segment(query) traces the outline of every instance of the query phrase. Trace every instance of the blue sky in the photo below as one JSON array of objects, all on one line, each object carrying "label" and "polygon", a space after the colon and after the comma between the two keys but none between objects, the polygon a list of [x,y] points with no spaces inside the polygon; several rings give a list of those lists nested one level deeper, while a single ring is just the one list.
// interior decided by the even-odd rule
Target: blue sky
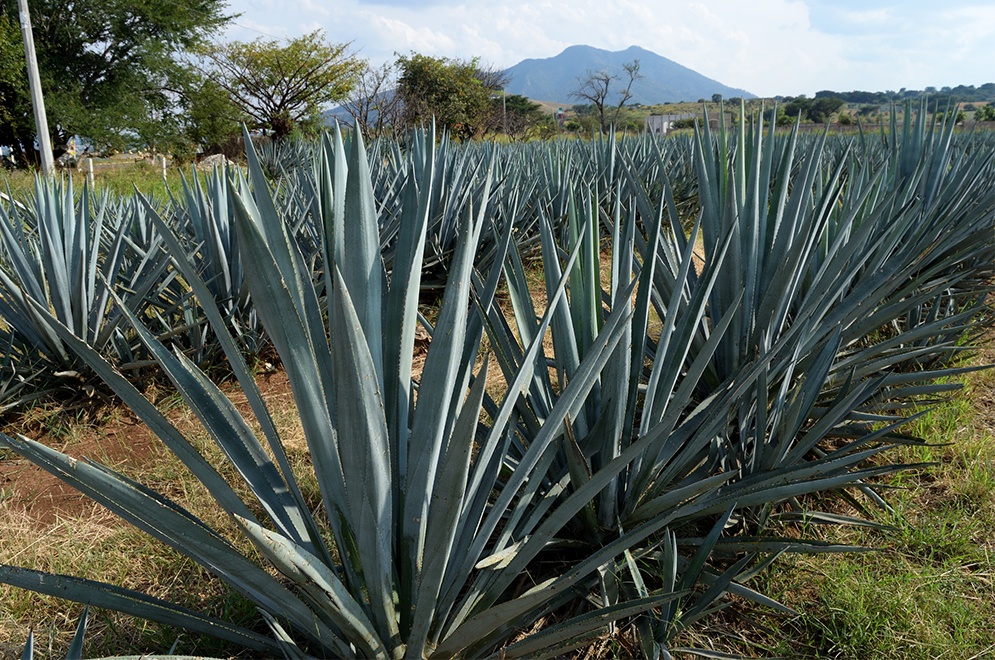
[{"label": "blue sky", "polygon": [[524,59],[552,57],[571,45],[583,44],[614,51],[637,44],[727,85],[745,89],[759,96],[813,94],[820,90],[890,90],[981,84],[995,81],[995,0],[904,0],[711,0],[646,3],[627,0],[505,0],[501,2],[433,0],[301,0],[293,6],[274,0],[230,0],[230,11],[242,14],[227,31],[228,39],[249,40],[261,37],[291,38],[322,28],[333,42],[351,42],[358,54],[378,64],[413,51],[436,56],[475,57],[497,67],[509,67]]}]

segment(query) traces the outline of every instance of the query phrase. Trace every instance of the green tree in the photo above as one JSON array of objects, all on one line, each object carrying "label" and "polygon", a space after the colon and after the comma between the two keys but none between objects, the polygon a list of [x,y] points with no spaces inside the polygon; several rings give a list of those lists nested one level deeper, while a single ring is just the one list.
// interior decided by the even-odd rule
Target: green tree
[{"label": "green tree", "polygon": [[807,113],[810,121],[817,123],[825,123],[829,120],[831,115],[841,108],[845,104],[845,100],[834,97],[825,97],[815,99],[811,104]]},{"label": "green tree", "polygon": [[[157,126],[161,129],[154,139],[161,140],[178,126],[173,113],[187,75],[177,54],[197,46],[229,20],[224,0],[77,0],[30,0],[29,7],[54,154],[60,156],[72,135],[82,135],[99,146],[120,146]],[[13,148],[15,155],[33,162],[36,158],[34,148],[35,128],[25,79],[11,81],[1,72],[3,93],[0,97],[2,124],[0,143]],[[0,71],[7,71],[13,58],[23,67],[23,51],[16,0],[0,0],[0,29],[2,36]]]},{"label": "green tree", "polygon": [[433,119],[452,134],[464,140],[479,136],[486,130],[489,114],[489,102],[491,94],[504,87],[508,79],[502,72],[481,67],[477,58],[468,60],[439,58],[413,53],[409,56],[399,56],[397,63],[399,74],[397,88],[403,103],[402,117],[405,125],[412,126],[429,122]]},{"label": "green tree", "polygon": [[321,111],[330,104],[344,100],[353,88],[364,65],[363,61],[348,52],[350,44],[334,44],[327,41],[323,31],[319,30],[286,42],[260,39],[250,42],[231,42],[207,46],[201,49],[202,63],[197,65],[203,76],[228,94],[230,101],[249,118],[252,127],[270,129],[279,140],[296,128],[306,131],[317,129],[322,125]]},{"label": "green tree", "polygon": [[789,117],[800,117],[804,121],[808,116],[808,111],[812,104],[812,100],[807,98],[803,95],[794,98],[784,105],[784,114]]},{"label": "green tree", "polygon": [[557,128],[555,120],[552,116],[542,111],[542,106],[521,95],[497,95],[490,98],[490,111],[487,128],[491,133],[503,133],[513,140],[543,139],[555,135]]},{"label": "green tree", "polygon": [[931,113],[938,112],[945,112],[950,108],[956,106],[956,100],[950,94],[937,94],[933,93],[929,98],[927,102],[927,112]]},{"label": "green tree", "polygon": [[11,130],[19,116],[25,111],[30,112],[30,105],[25,110],[24,105],[28,100],[26,96],[27,87],[25,58],[21,38],[20,27],[7,15],[0,13],[0,144],[11,145],[15,137]]},{"label": "green tree", "polygon": [[974,121],[995,121],[995,107],[991,104],[989,104],[976,109],[974,113]]},{"label": "green tree", "polygon": [[251,119],[232,101],[227,92],[210,79],[201,79],[189,87],[185,97],[186,121],[184,135],[202,151],[207,154],[223,153],[226,147],[233,139],[240,135],[241,124],[251,124]]}]

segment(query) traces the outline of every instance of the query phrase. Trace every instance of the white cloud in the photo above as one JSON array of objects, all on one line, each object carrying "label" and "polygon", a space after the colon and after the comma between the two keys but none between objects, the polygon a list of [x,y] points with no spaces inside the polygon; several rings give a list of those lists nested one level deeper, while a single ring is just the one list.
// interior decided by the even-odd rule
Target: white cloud
[{"label": "white cloud", "polygon": [[308,13],[315,14],[321,17],[326,18],[330,16],[331,12],[325,7],[314,2],[314,0],[300,0],[299,8]]},{"label": "white cloud", "polygon": [[889,9],[874,9],[876,10],[854,11],[846,11],[841,14],[846,21],[856,24],[867,25],[884,25],[893,24],[894,18]]},{"label": "white cloud", "polygon": [[[990,68],[990,45],[995,39],[995,6],[971,4],[969,0],[949,0],[945,8],[938,3],[914,3],[897,12],[880,3],[827,0],[685,0],[665,4],[625,0],[507,0],[499,5],[479,0],[420,2],[406,5],[342,0],[305,0],[291,16],[271,0],[232,0],[232,11],[246,12],[239,22],[272,35],[298,36],[306,25],[323,24],[333,41],[353,41],[365,57],[379,63],[412,50],[430,55],[468,58],[478,56],[495,66],[511,66],[524,59],[552,57],[571,45],[583,44],[616,51],[637,44],[723,83],[762,95],[812,93],[821,89],[876,89],[983,83],[995,78]],[[250,33],[235,27],[230,32],[235,39],[255,38]]]},{"label": "white cloud", "polygon": [[415,27],[400,20],[390,18],[380,15],[374,15],[370,21],[370,26],[381,38],[381,43],[394,44],[394,51],[404,53],[410,50],[429,53],[444,52],[453,48],[456,43],[447,35],[427,27]]}]

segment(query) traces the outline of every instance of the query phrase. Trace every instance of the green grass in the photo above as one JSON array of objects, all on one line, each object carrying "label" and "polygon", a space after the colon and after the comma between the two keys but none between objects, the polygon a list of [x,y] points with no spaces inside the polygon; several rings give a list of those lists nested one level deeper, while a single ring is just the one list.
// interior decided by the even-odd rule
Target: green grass
[{"label": "green grass", "polygon": [[[890,532],[864,528],[820,528],[805,530],[819,538],[877,548],[876,552],[845,555],[784,556],[752,586],[801,613],[796,618],[746,610],[745,617],[724,613],[682,635],[677,645],[719,649],[754,657],[908,660],[923,658],[976,659],[995,657],[995,520],[995,443],[993,436],[995,370],[968,375],[966,388],[906,429],[909,433],[946,446],[899,448],[887,456],[894,462],[937,462],[932,468],[892,476],[888,498],[898,515],[876,512],[876,521],[894,526]],[[181,602],[211,614],[253,620],[252,607],[187,560],[129,527],[79,517],[39,533],[36,525],[8,517],[3,522],[6,537],[18,539],[0,554],[0,561],[107,580]],[[57,650],[68,643],[81,607],[15,590],[0,588],[0,655],[17,651],[30,626]],[[174,631],[102,610],[94,613],[88,654],[111,655],[169,648]],[[161,461],[133,476],[176,499],[223,529],[227,522],[211,516],[212,507],[199,486],[169,452],[163,451]],[[223,464],[216,449],[182,405],[166,390],[156,400],[215,465]],[[48,408],[39,410],[31,423],[69,445],[100,430],[100,422],[83,418],[56,425]],[[287,431],[288,452],[299,474],[308,475],[306,453],[288,392],[276,406],[277,424]],[[586,658],[625,657],[632,647],[623,628],[622,635],[588,648]],[[187,636],[180,642],[183,652],[223,656],[234,651],[221,644]],[[317,486],[306,478],[304,485],[311,505],[318,506]],[[820,504],[847,514],[830,496]],[[3,492],[0,505],[13,503],[14,493]]]},{"label": "green grass", "polygon": [[[755,588],[800,612],[795,618],[747,610],[745,619],[725,612],[682,636],[678,644],[732,651],[752,657],[913,659],[920,658],[995,659],[995,479],[995,371],[985,371],[966,376],[967,388],[904,430],[943,447],[902,447],[885,455],[890,462],[937,462],[932,468],[892,476],[887,496],[898,516],[876,511],[876,521],[894,526],[888,531],[860,528],[821,528],[807,531],[826,540],[878,548],[876,552],[846,555],[784,556],[756,580]],[[121,525],[95,522],[84,516],[44,529],[16,517],[16,492],[0,490],[0,528],[4,529],[0,561],[124,584],[219,616],[254,619],[254,609],[196,566],[137,531]],[[68,643],[82,607],[0,586],[0,657],[18,652],[31,624],[46,641],[50,634],[55,649]],[[175,633],[159,626],[105,612],[96,612],[87,653],[106,655],[168,649]],[[213,516],[202,487],[164,450],[160,461],[133,477],[177,500],[223,530],[228,522]],[[321,501],[291,402],[277,414],[280,427],[292,429],[286,445],[310,506],[317,510]],[[87,419],[70,419],[55,408],[36,408],[35,428],[62,443],[74,443],[79,435],[100,431]],[[126,194],[134,184],[143,192],[165,194],[160,174],[150,168],[110,172],[100,184]],[[192,438],[214,465],[226,465],[199,426],[187,419]],[[624,657],[624,635],[590,648],[586,657]],[[232,649],[187,638],[180,651],[222,656]],[[175,395],[164,395],[158,403],[171,415],[190,416]],[[541,289],[541,270],[529,268],[530,286]],[[819,504],[852,514],[829,496]],[[171,169],[168,186],[179,189],[178,170]],[[28,175],[15,174],[24,187],[32,186]]]},{"label": "green grass", "polygon": [[[821,658],[893,660],[934,659],[981,660],[995,658],[995,486],[995,441],[993,437],[995,370],[967,375],[965,389],[904,429],[911,434],[944,446],[899,448],[886,455],[891,462],[936,462],[931,468],[900,473],[887,480],[887,498],[897,515],[875,510],[876,521],[893,526],[888,532],[867,528],[826,528],[805,530],[818,538],[875,548],[875,552],[838,555],[784,555],[753,587],[800,612],[798,617],[779,617],[756,612],[754,624],[728,616],[716,616],[705,629],[690,634],[691,642],[755,657]],[[976,359],[977,363],[991,362],[992,353]],[[854,513],[837,505],[839,513]],[[832,507],[832,499],[820,503]]]},{"label": "green grass", "polygon": [[[43,522],[30,512],[31,501],[47,495],[21,480],[0,494],[1,563],[110,582],[251,627],[259,623],[256,607],[188,558],[120,520],[94,503],[76,505],[53,521]],[[120,456],[108,456],[99,441],[121,414],[131,417],[123,408],[98,409],[89,416],[74,416],[54,427],[51,420],[54,407],[46,407],[38,412],[23,414],[14,430],[38,438],[75,456],[86,455],[117,470],[176,501],[236,543],[247,556],[254,556],[254,550],[235,530],[233,522],[219,510],[204,488],[168,449],[153,439],[149,456],[139,463],[121,463]],[[0,658],[17,657],[32,627],[44,657],[64,657],[83,606],[0,584]],[[167,651],[176,639],[177,630],[111,611],[92,609],[83,657],[102,657]],[[246,501],[251,501],[246,489],[192,412],[169,390],[151,390],[147,393],[190,441],[229,480]],[[295,441],[299,424],[291,398],[282,396],[274,404],[274,417],[289,439],[288,456],[302,475],[308,459],[306,447]],[[228,657],[243,651],[219,640],[183,633],[176,651],[181,654]],[[310,503],[317,507],[317,485],[306,477],[301,484]],[[229,393],[237,402],[239,394],[228,387]],[[128,421],[117,432],[127,433]]]},{"label": "green grass", "polygon": [[[145,195],[160,199],[168,198],[167,187],[175,193],[181,191],[181,172],[189,180],[192,174],[192,165],[170,165],[166,171],[165,180],[162,175],[161,166],[153,166],[145,162],[138,162],[133,164],[110,169],[96,170],[94,174],[94,186],[98,191],[106,189],[117,195],[131,196],[136,188]],[[15,198],[34,194],[34,172],[25,170],[8,171],[0,169],[0,191],[6,194],[8,187]],[[59,170],[55,176],[72,177],[75,188],[81,188],[86,179],[86,169],[79,170]]]}]

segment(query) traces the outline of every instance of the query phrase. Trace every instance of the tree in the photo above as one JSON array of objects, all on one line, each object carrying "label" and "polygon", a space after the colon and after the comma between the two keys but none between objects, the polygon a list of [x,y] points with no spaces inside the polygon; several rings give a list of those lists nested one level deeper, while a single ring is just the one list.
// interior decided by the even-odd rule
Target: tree
[{"label": "tree", "polygon": [[784,112],[787,117],[801,117],[803,120],[807,118],[812,102],[811,100],[802,95],[793,99],[784,106]]},{"label": "tree", "polygon": [[[72,0],[30,0],[30,12],[54,154],[60,156],[72,135],[82,135],[98,146],[120,147],[157,124],[156,140],[166,138],[178,125],[173,115],[183,82],[188,79],[177,54],[197,46],[230,20],[224,0]],[[4,90],[0,98],[0,144],[11,147],[18,158],[33,162],[35,130],[26,81],[10,81],[0,72],[0,85]],[[17,0],[0,0],[0,36],[5,46],[0,47],[0,71],[7,71],[12,57],[23,67],[24,55],[19,27]]]},{"label": "tree", "polygon": [[[638,59],[622,65],[627,79],[624,90],[618,94],[618,102],[616,106],[609,106],[609,99],[611,95],[611,86],[613,82],[621,82],[622,78],[604,69],[594,72],[589,70],[583,75],[578,77],[579,86],[577,90],[570,93],[569,97],[588,101],[596,107],[600,127],[604,132],[610,126],[615,124],[620,113],[625,104],[632,96],[631,89],[634,82],[645,77],[639,73],[640,64]],[[614,107],[613,112],[609,109]]]},{"label": "tree", "polygon": [[227,92],[210,79],[203,78],[190,85],[184,99],[186,123],[184,135],[206,154],[224,153],[228,156],[236,156],[233,148],[241,134],[241,125],[250,125],[251,119],[232,100]]},{"label": "tree", "polygon": [[932,113],[943,112],[956,105],[956,99],[947,94],[932,94],[927,101],[927,112]]},{"label": "tree", "polygon": [[536,138],[546,138],[555,135],[557,127],[555,119],[550,115],[542,111],[542,106],[521,95],[501,95],[490,98],[489,111],[486,130],[495,134],[503,133],[513,140],[526,140]]},{"label": "tree", "polygon": [[27,89],[25,57],[21,39],[20,27],[6,15],[0,12],[0,144],[9,145],[13,143],[14,137],[12,132],[8,138],[7,133],[14,125],[17,118],[24,112],[30,112],[30,106],[24,107],[25,103],[30,103],[30,99],[26,96]]},{"label": "tree", "polygon": [[319,30],[282,44],[278,41],[259,39],[249,42],[232,42],[206,46],[199,51],[202,58],[201,62],[193,62],[205,78],[227,93],[231,102],[249,118],[251,127],[270,129],[278,140],[285,137],[295,128],[312,131],[321,125],[321,110],[329,104],[345,99],[353,88],[364,63],[348,52],[349,44],[332,44],[327,41],[323,32]]},{"label": "tree", "polygon": [[973,117],[975,121],[995,121],[995,107],[989,104],[976,109]]},{"label": "tree", "polygon": [[356,84],[351,94],[341,105],[352,116],[356,126],[367,139],[383,135],[396,135],[403,127],[402,111],[403,107],[401,95],[396,91],[398,67],[396,63],[387,63],[375,68],[366,63],[356,80]]},{"label": "tree", "polygon": [[841,99],[833,97],[816,98],[811,104],[808,110],[808,116],[810,120],[815,123],[825,123],[829,120],[831,115],[845,105],[845,101]]},{"label": "tree", "polygon": [[507,84],[509,77],[502,71],[481,67],[477,58],[469,60],[439,58],[413,53],[409,56],[399,56],[397,63],[399,75],[397,88],[403,103],[402,115],[405,126],[411,126],[427,123],[433,120],[452,134],[464,140],[473,138],[483,133],[486,127],[490,95]]},{"label": "tree", "polygon": [[711,96],[712,103],[717,103],[715,104],[721,103],[723,99],[723,95],[718,93],[716,93]]}]

